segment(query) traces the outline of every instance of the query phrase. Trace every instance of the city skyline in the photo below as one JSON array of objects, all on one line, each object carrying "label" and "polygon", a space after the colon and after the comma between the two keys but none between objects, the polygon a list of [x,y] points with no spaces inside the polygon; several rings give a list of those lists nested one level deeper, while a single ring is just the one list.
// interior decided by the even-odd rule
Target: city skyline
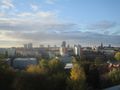
[{"label": "city skyline", "polygon": [[24,43],[30,43],[28,42],[34,43],[35,46],[38,46],[40,44],[60,45],[62,41],[66,41],[70,44],[76,44],[78,43],[84,46],[96,46],[100,45],[101,42],[105,44],[106,45],[111,44],[114,46],[120,46],[120,40],[119,42],[120,36],[120,5],[120,1],[116,0],[90,0],[92,1],[86,0],[18,0],[0,0],[0,47],[16,47],[23,46]]}]

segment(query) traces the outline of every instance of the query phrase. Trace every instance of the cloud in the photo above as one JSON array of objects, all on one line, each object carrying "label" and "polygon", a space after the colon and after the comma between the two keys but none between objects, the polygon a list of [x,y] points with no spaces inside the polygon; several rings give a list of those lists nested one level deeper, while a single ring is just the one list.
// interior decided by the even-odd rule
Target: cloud
[{"label": "cloud", "polygon": [[13,4],[12,0],[1,0],[0,3],[0,8],[2,9],[6,9],[15,8],[14,4]]},{"label": "cloud", "polygon": [[5,16],[5,14],[0,12],[0,17],[1,17]]},{"label": "cloud", "polygon": [[[108,21],[104,21],[98,22],[94,24],[89,25],[84,27],[84,25],[79,28],[79,25],[75,23],[71,23],[66,21],[61,21],[58,17],[56,12],[52,11],[48,11],[38,10],[39,8],[37,5],[33,4],[30,5],[32,11],[29,12],[29,9],[26,13],[25,11],[14,13],[16,14],[11,17],[11,16],[7,18],[4,17],[4,13],[0,13],[1,18],[0,19],[0,42],[2,39],[2,42],[6,41],[5,43],[14,41],[15,44],[15,42],[20,44],[20,42],[38,42],[36,43],[45,42],[54,43],[59,42],[63,40],[66,40],[71,41],[72,45],[73,43],[73,42],[77,41],[77,43],[89,45],[89,43],[97,44],[101,42],[109,43],[113,43],[117,45],[119,45],[120,43],[119,38],[120,40],[120,36],[116,34],[111,35],[107,34],[110,33],[107,31],[105,31],[109,29],[112,30],[111,28],[115,27],[117,24],[114,22]],[[3,3],[3,0],[2,1],[1,5],[0,3],[0,8],[6,9],[8,10],[12,8],[15,8],[14,3],[13,5],[12,0],[5,0]],[[53,4],[57,1],[55,0],[47,0],[46,2],[49,4]],[[101,30],[105,33],[100,33],[96,31]],[[83,30],[81,29],[86,29],[88,30]],[[90,32],[85,32],[88,31]]]},{"label": "cloud", "polygon": [[57,1],[55,0],[46,0],[46,3],[49,4],[53,4]]},{"label": "cloud", "polygon": [[[34,31],[38,31],[50,33],[52,32],[53,33],[61,32],[59,33],[63,32],[67,32],[71,30],[75,30],[76,24],[72,23],[70,23],[59,21],[55,12],[45,11],[47,12],[41,11],[34,13],[27,12],[19,13],[15,16],[18,16],[14,18],[0,18],[0,30],[13,31],[22,31],[20,32],[27,31],[31,32]],[[65,31],[66,30],[68,31]]]},{"label": "cloud", "polygon": [[[3,31],[4,29],[4,33],[5,34],[1,33],[3,37],[0,40],[3,38],[4,38],[7,40],[14,40],[17,42],[36,42],[34,43],[44,42],[55,43],[59,41],[66,40],[71,41],[71,43],[75,41],[85,45],[85,44],[87,45],[91,44],[92,45],[96,45],[100,43],[101,42],[109,44],[110,43],[114,43],[115,45],[119,45],[120,43],[119,41],[120,37],[119,35],[110,35],[106,33],[102,34],[101,34],[97,32],[93,32],[89,31],[89,32],[84,31],[84,32],[81,30],[79,30],[83,28],[78,28],[79,25],[78,25],[74,23],[61,22],[57,19],[56,15],[55,15],[51,12],[45,12],[42,14],[39,12],[32,14],[33,13],[25,14],[27,15],[21,13],[21,15],[19,14],[18,18],[8,18],[10,19],[4,18],[0,18],[0,31]],[[47,15],[44,15],[45,14]]]},{"label": "cloud", "polygon": [[[39,23],[51,23],[52,25],[52,21],[54,24],[56,20],[56,13],[49,11],[41,11],[34,13],[30,12],[26,12],[18,13],[13,16],[8,18],[4,17],[1,17],[0,20],[0,26],[8,26],[8,27],[12,25],[13,26],[20,24],[22,24],[26,26],[28,26],[26,25],[30,23],[34,24],[35,23],[36,24],[37,23],[41,24]],[[0,12],[1,16],[5,14],[1,13]]]},{"label": "cloud", "polygon": [[92,30],[107,30],[116,26],[117,24],[117,23],[109,21],[102,21],[98,22],[94,24],[89,25],[88,24],[87,29]]},{"label": "cloud", "polygon": [[22,32],[27,31],[31,32],[33,31],[37,31],[48,32],[48,33],[60,31],[63,32],[61,31],[66,32],[63,30],[67,30],[69,31],[73,29],[74,29],[75,25],[76,24],[68,23],[57,22],[57,20],[53,20],[53,18],[50,22],[50,18],[48,22],[46,18],[42,20],[40,19],[41,20],[27,19],[12,19],[4,20],[0,20],[0,30],[4,30],[9,31],[7,30],[12,31],[20,31]]},{"label": "cloud", "polygon": [[24,12],[17,14],[17,16],[22,17],[27,17],[32,16],[32,14],[28,12]]},{"label": "cloud", "polygon": [[113,35],[120,35],[120,31],[116,31],[111,34]]},{"label": "cloud", "polygon": [[32,4],[30,5],[32,10],[35,11],[39,10],[38,9],[38,6],[34,4]]},{"label": "cloud", "polygon": [[46,12],[41,11],[37,13],[36,12],[36,16],[41,17],[45,17],[46,18],[51,17],[55,17],[56,14],[53,12],[48,11]]},{"label": "cloud", "polygon": [[[47,18],[45,19],[51,18],[55,18],[56,16],[56,12],[48,11],[38,11],[34,13],[32,12],[24,12],[16,14],[17,17],[18,15],[18,18],[30,18],[30,19],[32,18],[37,19],[35,18],[40,19],[45,18],[43,19]],[[34,19],[34,21],[35,21],[35,20]]]},{"label": "cloud", "polygon": [[55,44],[57,42],[64,41],[62,40],[71,41],[71,44],[75,43],[75,41],[78,43],[82,44],[83,46],[83,44],[88,46],[88,45],[92,44],[90,45],[99,45],[99,43],[104,42],[102,43],[108,44],[119,45],[120,43],[119,38],[120,40],[120,36],[118,35],[119,36],[113,35],[105,35],[96,33],[88,32],[78,32],[74,33],[76,32],[72,33],[74,32],[69,33],[71,32],[67,33],[60,33],[62,34],[56,33],[49,33],[37,31],[37,32],[13,32],[6,33],[6,35],[10,37],[11,38],[17,38],[18,40],[19,42],[19,40],[22,41],[22,40],[28,42],[34,42],[32,43],[36,42],[39,43],[39,42],[43,43],[41,42],[47,42],[51,43],[50,41]]}]

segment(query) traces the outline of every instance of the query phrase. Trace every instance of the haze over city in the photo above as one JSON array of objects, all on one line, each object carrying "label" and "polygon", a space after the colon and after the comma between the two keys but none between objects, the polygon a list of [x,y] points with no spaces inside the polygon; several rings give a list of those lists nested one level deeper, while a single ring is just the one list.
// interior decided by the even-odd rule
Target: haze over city
[{"label": "haze over city", "polygon": [[23,46],[24,43],[32,42],[36,47],[40,44],[60,45],[63,40],[67,41],[70,44],[80,43],[81,45],[86,46],[96,45],[100,45],[101,42],[105,44],[106,45],[111,44],[114,46],[119,46],[120,44],[120,11],[120,1],[118,0],[0,0],[0,47],[16,47]]}]

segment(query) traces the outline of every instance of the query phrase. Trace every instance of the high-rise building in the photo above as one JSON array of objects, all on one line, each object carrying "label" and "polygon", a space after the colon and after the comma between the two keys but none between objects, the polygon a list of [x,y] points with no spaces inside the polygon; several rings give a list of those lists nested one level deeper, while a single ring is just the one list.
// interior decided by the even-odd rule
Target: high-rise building
[{"label": "high-rise building", "polygon": [[103,44],[102,42],[100,47],[103,48]]},{"label": "high-rise building", "polygon": [[69,43],[67,46],[68,50],[70,47]]},{"label": "high-rise building", "polygon": [[67,42],[63,41],[61,46],[60,49],[60,55],[63,56],[67,53],[66,43]]},{"label": "high-rise building", "polygon": [[81,50],[82,52],[81,48],[81,45],[74,45],[74,54],[78,56],[81,56]]},{"label": "high-rise building", "polygon": [[40,48],[44,48],[44,45],[40,45]]},{"label": "high-rise building", "polygon": [[50,45],[49,44],[47,48],[49,52],[50,49]]},{"label": "high-rise building", "polygon": [[50,45],[48,45],[48,48],[50,48]]},{"label": "high-rise building", "polygon": [[24,48],[27,49],[27,44],[24,44]]},{"label": "high-rise building", "polygon": [[16,52],[16,48],[8,48],[7,51],[8,56],[15,56]]},{"label": "high-rise building", "polygon": [[67,48],[63,47],[60,47],[60,55],[63,56],[67,53]]},{"label": "high-rise building", "polygon": [[61,46],[64,47],[66,47],[66,41],[63,41]]},{"label": "high-rise building", "polygon": [[27,49],[32,49],[33,48],[32,43],[27,43],[29,44],[24,44],[24,48]]},{"label": "high-rise building", "polygon": [[33,48],[32,43],[28,43],[28,49],[32,49]]},{"label": "high-rise building", "polygon": [[109,44],[108,47],[111,48],[111,44]]}]

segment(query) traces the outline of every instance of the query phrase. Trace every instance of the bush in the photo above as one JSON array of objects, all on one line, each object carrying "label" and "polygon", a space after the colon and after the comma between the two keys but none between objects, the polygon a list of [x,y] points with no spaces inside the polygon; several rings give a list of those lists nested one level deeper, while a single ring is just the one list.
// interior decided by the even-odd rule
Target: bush
[{"label": "bush", "polygon": [[0,90],[14,90],[12,88],[12,84],[16,75],[14,71],[2,60],[0,60]]},{"label": "bush", "polygon": [[107,74],[108,79],[112,82],[113,85],[120,84],[120,70],[118,69],[114,69]]},{"label": "bush", "polygon": [[97,66],[95,65],[91,65],[89,69],[89,71],[87,77],[87,82],[88,86],[93,87],[95,89],[101,88],[100,87],[100,74]]},{"label": "bush", "polygon": [[44,82],[47,81],[45,76],[43,75],[41,75],[37,74],[38,75],[32,74],[24,74],[21,76],[17,77],[15,81],[14,82],[14,89],[17,90],[48,90],[46,86],[45,88],[45,84],[48,85]]},{"label": "bush", "polygon": [[16,79],[14,83],[14,89],[17,90],[65,90],[66,84],[66,78],[64,74],[60,73],[56,74],[51,75],[53,76],[48,76],[41,74],[24,74],[21,76],[20,76],[17,78]]}]

